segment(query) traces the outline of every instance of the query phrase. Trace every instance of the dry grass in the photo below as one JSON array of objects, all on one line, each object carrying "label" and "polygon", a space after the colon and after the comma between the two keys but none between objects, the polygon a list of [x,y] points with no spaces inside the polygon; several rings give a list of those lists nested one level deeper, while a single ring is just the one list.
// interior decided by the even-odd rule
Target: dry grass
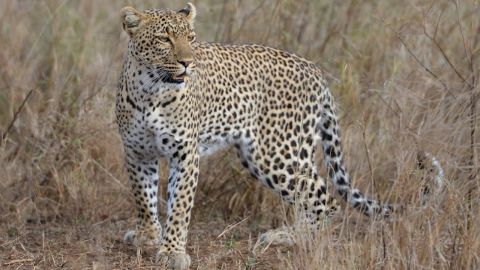
[{"label": "dry grass", "polygon": [[[407,210],[393,222],[367,220],[347,208],[317,239],[297,232],[297,244],[293,249],[273,248],[256,255],[251,250],[258,232],[284,224],[286,211],[277,197],[250,179],[229,150],[204,160],[188,248],[195,269],[480,269],[479,157],[477,109],[480,49],[480,3],[473,0],[342,1],[266,0],[223,1],[204,0],[196,2],[198,10],[197,31],[200,40],[261,43],[295,52],[316,62],[330,72],[333,92],[340,104],[347,165],[358,186],[378,198],[404,205]],[[139,251],[121,242],[123,233],[134,225],[132,201],[128,190],[121,145],[114,121],[114,103],[115,87],[126,44],[116,13],[127,2],[115,1],[73,1],[0,1],[0,132],[3,137],[0,148],[0,268],[16,269],[91,268],[151,268],[153,250]],[[441,162],[448,180],[443,201],[421,207],[420,191],[429,175],[416,168],[417,151],[429,151]],[[136,1],[136,7],[182,7],[177,1],[158,1]],[[227,226],[246,219],[226,232]],[[166,171],[162,163],[163,177]]]}]

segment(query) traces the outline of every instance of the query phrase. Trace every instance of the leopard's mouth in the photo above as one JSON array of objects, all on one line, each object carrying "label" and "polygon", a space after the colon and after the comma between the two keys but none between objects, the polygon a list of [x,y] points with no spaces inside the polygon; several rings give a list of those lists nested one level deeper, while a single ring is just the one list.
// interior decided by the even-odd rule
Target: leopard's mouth
[{"label": "leopard's mouth", "polygon": [[185,70],[183,73],[177,75],[173,75],[172,78],[175,81],[179,83],[183,83],[184,82],[186,77],[188,77],[187,73],[186,72]]},{"label": "leopard's mouth", "polygon": [[165,74],[161,80],[165,83],[178,84],[184,83],[186,78],[187,76],[188,78],[188,74],[185,72],[179,74],[175,74],[169,72]]}]

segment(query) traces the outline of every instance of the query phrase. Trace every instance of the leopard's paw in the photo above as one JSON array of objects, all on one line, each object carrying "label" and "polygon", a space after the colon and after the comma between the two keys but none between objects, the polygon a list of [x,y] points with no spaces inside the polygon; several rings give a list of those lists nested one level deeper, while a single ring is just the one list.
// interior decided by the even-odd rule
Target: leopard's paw
[{"label": "leopard's paw", "polygon": [[283,227],[278,229],[268,231],[260,235],[253,249],[254,253],[265,250],[271,246],[285,246],[289,247],[294,245],[295,243],[294,237],[291,231],[287,227]]},{"label": "leopard's paw", "polygon": [[137,230],[128,230],[124,237],[124,241],[129,244],[132,244],[136,246],[150,246],[159,245],[161,242],[161,230],[155,230],[138,232]]},{"label": "leopard's paw", "polygon": [[162,266],[167,268],[170,269],[180,270],[189,269],[191,262],[190,256],[184,252],[170,252],[162,251],[162,249],[160,249],[160,250],[157,254],[156,258],[157,262],[161,264]]}]

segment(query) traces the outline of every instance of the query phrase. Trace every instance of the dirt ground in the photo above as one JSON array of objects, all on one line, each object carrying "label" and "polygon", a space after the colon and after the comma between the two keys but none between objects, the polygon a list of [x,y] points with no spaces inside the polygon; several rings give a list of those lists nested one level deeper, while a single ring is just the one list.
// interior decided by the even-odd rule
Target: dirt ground
[{"label": "dirt ground", "polygon": [[[140,249],[124,243],[122,237],[131,222],[107,219],[96,224],[29,224],[19,233],[14,227],[5,233],[8,237],[2,238],[0,263],[3,269],[155,269],[159,267],[155,260],[156,249],[152,247]],[[192,259],[191,269],[282,269],[281,265],[282,257],[288,256],[289,249],[284,248],[270,248],[266,251],[258,255],[253,255],[252,250],[255,239],[248,230],[248,227],[238,228],[222,237],[222,228],[226,228],[224,223],[211,222],[203,224],[194,223],[190,231],[190,240],[187,250]]]}]

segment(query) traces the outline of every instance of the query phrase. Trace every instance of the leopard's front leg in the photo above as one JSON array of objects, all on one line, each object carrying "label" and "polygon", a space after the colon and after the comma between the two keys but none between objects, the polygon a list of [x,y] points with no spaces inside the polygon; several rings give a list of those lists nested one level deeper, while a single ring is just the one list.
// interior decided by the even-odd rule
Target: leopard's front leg
[{"label": "leopard's front leg", "polygon": [[167,267],[175,269],[188,269],[190,262],[190,258],[185,249],[187,239],[188,227],[191,215],[197,183],[199,168],[199,157],[195,142],[184,142],[172,156],[170,160],[170,167],[168,183],[168,201],[167,218],[161,246],[157,255],[157,259],[164,263]]},{"label": "leopard's front leg", "polygon": [[137,213],[137,218],[136,229],[128,232],[124,235],[124,240],[137,246],[146,245],[157,245],[161,242],[162,229],[158,219],[157,206],[158,168],[158,160],[140,159],[128,153],[126,158],[128,174],[132,192],[134,196]]}]

